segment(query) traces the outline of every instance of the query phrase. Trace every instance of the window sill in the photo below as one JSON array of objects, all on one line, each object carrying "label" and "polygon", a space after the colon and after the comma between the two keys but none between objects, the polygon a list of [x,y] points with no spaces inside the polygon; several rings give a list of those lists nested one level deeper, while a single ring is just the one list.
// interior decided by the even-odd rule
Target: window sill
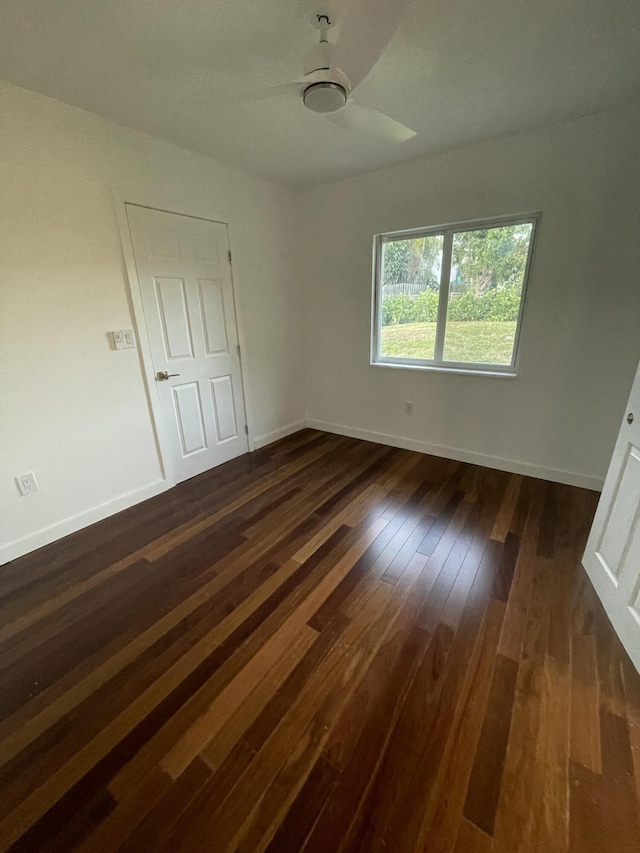
[{"label": "window sill", "polygon": [[517,378],[517,373],[513,371],[496,371],[489,369],[468,369],[457,367],[446,367],[438,365],[423,365],[415,364],[372,361],[369,366],[381,368],[404,369],[450,374],[455,374],[471,376],[479,376],[491,378],[513,379]]}]

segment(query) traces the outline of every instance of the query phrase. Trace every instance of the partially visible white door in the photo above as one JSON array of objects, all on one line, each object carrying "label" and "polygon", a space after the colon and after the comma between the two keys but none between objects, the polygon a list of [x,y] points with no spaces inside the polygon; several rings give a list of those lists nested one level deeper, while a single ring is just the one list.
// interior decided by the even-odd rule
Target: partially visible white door
[{"label": "partially visible white door", "polygon": [[226,224],[126,204],[127,212],[156,380],[163,414],[164,428],[163,453],[172,469],[174,482],[181,482],[248,451],[239,352]]},{"label": "partially visible white door", "polygon": [[635,666],[640,672],[640,366],[633,386],[584,555],[583,564],[598,594],[613,625]]}]

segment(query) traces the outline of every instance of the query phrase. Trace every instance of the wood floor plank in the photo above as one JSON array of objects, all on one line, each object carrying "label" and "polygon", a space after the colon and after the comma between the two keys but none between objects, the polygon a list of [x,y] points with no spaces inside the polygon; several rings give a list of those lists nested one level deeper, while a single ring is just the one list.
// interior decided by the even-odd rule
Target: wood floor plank
[{"label": "wood floor plank", "polygon": [[640,801],[640,680],[636,671],[629,658],[625,654],[622,668],[627,710],[627,717],[637,794]]},{"label": "wood floor plank", "polygon": [[357,853],[605,853],[640,849],[640,682],[579,562],[598,498],[586,490],[306,429],[15,561],[0,572],[0,810],[0,851],[64,853],[288,852]]},{"label": "wood floor plank", "polygon": [[[168,792],[176,790],[172,784],[170,777],[158,770],[148,777],[147,782],[136,794],[123,803],[119,803],[110,815],[92,832],[84,840],[77,848],[84,853],[113,853],[119,849],[134,830],[155,807],[159,801],[163,801]],[[206,780],[206,772],[194,783],[199,788]],[[185,785],[193,785],[191,778],[185,780]],[[201,769],[194,766],[194,771]]]},{"label": "wood floor plank", "polygon": [[500,489],[480,489],[481,478],[477,476],[475,482],[474,489],[476,493],[474,502],[477,506],[472,510],[471,519],[473,526],[469,532],[470,543],[455,581],[449,593],[440,617],[441,620],[456,630],[462,617],[468,597],[489,545],[488,532],[492,527],[496,512],[502,498],[502,493]]},{"label": "wood floor plank", "polygon": [[453,853],[490,853],[491,849],[491,838],[465,819],[463,818],[460,823],[456,844]]},{"label": "wood floor plank", "polygon": [[532,488],[532,495],[526,518],[523,523],[523,531],[514,572],[514,580],[509,594],[499,649],[499,653],[512,659],[518,663],[521,658],[527,623],[527,617],[537,565],[536,551],[539,532],[539,521],[543,504],[543,494],[540,486],[537,482]]},{"label": "wood floor plank", "polygon": [[596,670],[596,651],[594,635],[578,635],[573,637],[572,644],[571,724],[570,749],[571,760],[598,775],[602,772],[600,731],[600,713],[599,688]]},{"label": "wood floor plank", "polygon": [[625,853],[638,850],[640,846],[640,814],[632,776],[633,772],[631,750],[626,720],[603,709],[601,719],[601,726],[603,750],[603,776],[598,776],[580,765],[572,762],[570,768],[570,849],[571,853],[588,853],[610,849]]},{"label": "wood floor plank", "polygon": [[504,764],[509,735],[518,669],[518,665],[511,659],[497,655],[487,708],[469,782],[464,811],[464,817],[491,836],[493,833]]},{"label": "wood floor plank", "polygon": [[393,730],[418,667],[429,645],[430,637],[414,625],[415,617],[421,601],[428,591],[428,581],[415,586],[415,595],[408,599],[405,612],[400,614],[395,626],[388,635],[330,735],[323,754],[332,765],[342,771],[339,780],[304,848],[305,852],[324,851],[332,845],[332,839],[341,838],[344,843],[358,818],[358,811],[385,752],[387,742]]},{"label": "wood floor plank", "polygon": [[570,718],[570,671],[567,665],[548,654],[545,660],[540,729],[540,735],[534,772],[535,780],[533,799],[532,820],[527,829],[530,848],[567,853],[569,842],[569,807],[568,794],[569,786]]},{"label": "wood floor plank", "polygon": [[338,781],[338,771],[321,756],[312,770],[266,849],[270,853],[282,853],[282,851],[301,851],[304,847],[307,839],[317,822],[328,800]]},{"label": "wood floor plank", "polygon": [[599,601],[594,600],[594,629],[597,637],[596,650],[596,661],[600,692],[601,704],[611,713],[621,717],[626,717],[627,709],[625,690],[622,671],[625,654],[616,635],[611,631],[607,618]]},{"label": "wood floor plank", "polygon": [[519,552],[520,544],[517,536],[512,533],[508,533],[505,538],[500,564],[497,571],[492,592],[492,596],[497,599],[506,603],[508,600],[512,584],[516,564]]},{"label": "wood floor plank", "polygon": [[[429,793],[417,849],[428,849],[434,853],[444,853],[454,848],[459,827],[461,822],[471,774],[484,720],[492,682],[492,672],[496,664],[496,651],[505,609],[501,602],[490,600],[482,628],[477,637],[454,714],[454,719],[436,777]],[[496,757],[492,754],[491,759],[492,764]]]},{"label": "wood floor plank", "polygon": [[640,726],[634,723],[629,723],[629,733],[633,764],[636,789],[636,796],[640,802]]},{"label": "wood floor plank", "polygon": [[556,485],[548,481],[545,485],[544,503],[540,520],[538,541],[537,548],[537,556],[552,558],[555,553],[557,517],[557,492]]},{"label": "wood floor plank", "polygon": [[478,572],[470,596],[470,603],[456,635],[449,627],[439,623],[412,686],[409,696],[390,740],[363,812],[368,827],[366,843],[372,845],[386,844],[388,849],[413,849],[423,832],[424,802],[435,781],[454,721],[449,696],[459,694],[471,661],[471,651],[482,626],[496,567],[496,563],[487,560],[484,571]]},{"label": "wood floor plank", "polygon": [[[107,847],[105,853],[112,849],[122,852],[136,853],[141,850],[160,850],[175,826],[196,798],[200,797],[210,783],[213,775],[210,769],[197,757],[185,772],[162,791],[161,796],[155,796],[150,804],[146,803],[137,815],[133,815],[124,838],[118,839],[116,845]],[[238,751],[234,764],[226,766],[224,775],[228,781],[235,778],[248,766],[254,755],[253,750],[243,743],[243,749]],[[106,821],[102,835],[110,843],[114,833]],[[92,853],[92,845],[99,833],[89,838],[85,853]],[[164,781],[170,777],[160,773]]]},{"label": "wood floor plank", "polygon": [[526,850],[525,832],[530,822],[533,805],[534,781],[532,772],[534,768],[539,734],[545,659],[548,633],[549,600],[551,585],[550,566],[538,558],[533,579],[521,660],[519,667],[510,729],[500,795],[494,830],[494,846],[496,851],[513,853]]},{"label": "wood floor plank", "polygon": [[438,577],[429,595],[428,601],[422,609],[419,619],[419,626],[428,633],[433,634],[437,625],[441,620],[442,613],[471,545],[475,520],[471,518],[474,504],[459,501],[457,509],[433,552],[428,558],[432,571],[438,570]]},{"label": "wood floor plank", "polygon": [[510,530],[510,526],[515,512],[517,503],[522,485],[523,479],[522,475],[512,475],[509,480],[509,483],[505,492],[502,504],[499,510],[489,537],[503,543]]},{"label": "wood floor plank", "polygon": [[570,667],[571,661],[572,631],[572,595],[573,579],[571,574],[567,569],[567,564],[563,558],[559,557],[556,561],[559,570],[554,573],[552,580],[552,598],[549,622],[548,654],[567,668]]}]

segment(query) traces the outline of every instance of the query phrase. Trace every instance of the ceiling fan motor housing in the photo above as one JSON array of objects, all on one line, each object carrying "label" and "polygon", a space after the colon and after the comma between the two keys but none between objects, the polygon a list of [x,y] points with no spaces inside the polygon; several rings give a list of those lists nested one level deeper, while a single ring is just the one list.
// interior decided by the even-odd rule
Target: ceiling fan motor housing
[{"label": "ceiling fan motor housing", "polygon": [[302,96],[304,104],[307,108],[315,112],[322,113],[329,113],[334,112],[345,106],[347,99],[347,89],[338,83],[327,81],[320,81],[309,85],[303,91]]}]

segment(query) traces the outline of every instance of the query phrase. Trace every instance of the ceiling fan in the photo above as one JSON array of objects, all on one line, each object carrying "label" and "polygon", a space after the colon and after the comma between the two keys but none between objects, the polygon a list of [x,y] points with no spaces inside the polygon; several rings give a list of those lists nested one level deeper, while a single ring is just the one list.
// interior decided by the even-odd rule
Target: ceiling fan
[{"label": "ceiling fan", "polygon": [[310,20],[320,34],[319,43],[308,49],[303,60],[303,79],[293,83],[275,86],[252,93],[249,99],[254,100],[290,95],[301,96],[304,106],[314,112],[325,114],[333,123],[346,130],[362,131],[391,143],[401,143],[416,135],[415,131],[373,108],[359,103],[353,97],[354,90],[365,78],[379,59],[396,29],[408,0],[350,0],[337,43],[329,42],[328,33],[335,23],[334,14],[320,3],[316,4]]}]

